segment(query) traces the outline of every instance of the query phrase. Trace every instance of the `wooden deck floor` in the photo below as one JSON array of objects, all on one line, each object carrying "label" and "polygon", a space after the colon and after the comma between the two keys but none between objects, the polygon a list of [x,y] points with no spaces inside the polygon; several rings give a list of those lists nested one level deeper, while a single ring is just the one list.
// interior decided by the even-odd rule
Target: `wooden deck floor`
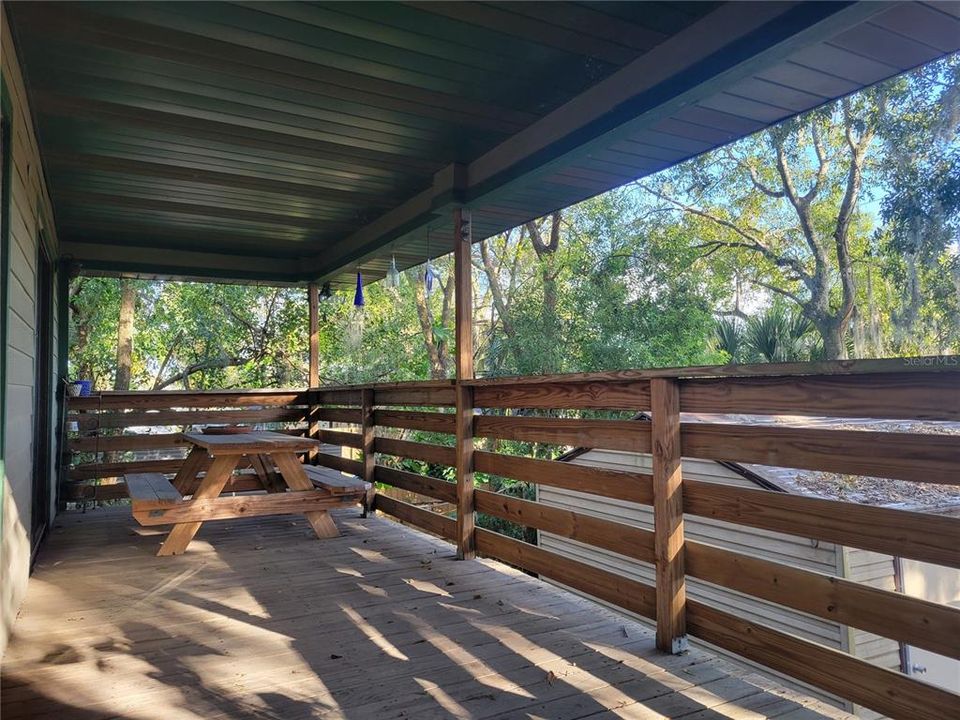
[{"label": "wooden deck floor", "polygon": [[547,718],[554,720],[589,717],[784,718],[848,717],[697,649],[682,658],[658,654],[647,629],[596,605],[493,561],[455,562],[450,545],[382,518],[359,519],[357,511],[339,512],[340,539],[317,541],[302,518],[276,517],[205,525],[185,556],[157,559],[158,532],[136,526],[124,507],[61,515],[41,555],[2,668],[2,718],[100,719],[269,718]]}]

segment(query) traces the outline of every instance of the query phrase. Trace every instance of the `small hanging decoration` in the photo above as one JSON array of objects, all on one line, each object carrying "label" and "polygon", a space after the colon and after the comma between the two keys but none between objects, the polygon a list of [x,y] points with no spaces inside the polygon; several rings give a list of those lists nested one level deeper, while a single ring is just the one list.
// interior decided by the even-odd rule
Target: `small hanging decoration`
[{"label": "small hanging decoration", "polygon": [[428,259],[425,266],[424,276],[425,290],[426,295],[430,296],[432,292],[435,276],[435,272],[429,259]]},{"label": "small hanging decoration", "polygon": [[361,307],[366,303],[364,303],[363,284],[362,275],[360,271],[357,272],[356,287],[354,301],[354,306]]},{"label": "small hanging decoration", "polygon": [[353,305],[351,311],[346,334],[347,344],[350,349],[357,349],[362,342],[364,327],[364,314],[363,309],[365,302],[363,290],[362,273],[358,270],[357,274],[356,287]]},{"label": "small hanging decoration", "polygon": [[434,271],[431,264],[430,255],[430,229],[428,228],[426,232],[426,239],[427,255],[424,272],[424,282],[425,294],[428,298],[432,293],[434,278]]},{"label": "small hanging decoration", "polygon": [[385,286],[390,289],[395,289],[400,287],[400,273],[396,264],[395,256],[391,256],[391,262],[385,278]]},{"label": "small hanging decoration", "polygon": [[333,296],[330,283],[329,281],[324,283],[321,289],[318,294],[318,298],[320,302],[327,302],[331,300]]}]

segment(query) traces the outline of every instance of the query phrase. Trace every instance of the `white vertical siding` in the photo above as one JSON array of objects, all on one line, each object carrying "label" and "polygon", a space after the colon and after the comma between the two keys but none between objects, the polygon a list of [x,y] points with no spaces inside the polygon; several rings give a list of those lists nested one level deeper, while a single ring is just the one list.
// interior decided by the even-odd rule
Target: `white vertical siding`
[{"label": "white vertical siding", "polygon": [[[960,609],[960,570],[915,560],[902,559],[904,593],[933,602],[942,603]],[[910,663],[926,669],[919,677],[926,681],[956,692],[960,693],[960,661],[919,648],[910,647]]]},{"label": "white vertical siding", "polygon": [[[833,575],[838,573],[838,549],[835,545],[688,515],[685,519],[685,535],[690,539],[777,562]],[[688,579],[687,588],[688,596],[709,603],[734,614],[743,616],[833,648],[845,649],[845,629],[841,625],[693,579]],[[538,499],[545,504],[650,529],[654,526],[652,507],[551,487],[539,486]],[[651,565],[542,531],[538,537],[543,548],[602,569],[654,585],[654,571]],[[600,466],[618,470],[650,472],[652,459],[647,454],[592,450],[571,461],[576,464]],[[685,476],[698,480],[751,488],[758,487],[751,481],[717,462],[684,458]],[[832,703],[843,704],[840,700],[793,681],[792,683]]]},{"label": "white vertical siding", "polygon": [[5,648],[9,630],[25,591],[29,569],[34,440],[33,435],[37,363],[36,301],[38,240],[41,226],[45,227],[52,246],[57,247],[52,216],[21,72],[5,14],[0,11],[0,65],[12,106],[10,147],[12,164],[9,189],[9,302],[6,317],[1,319],[7,326],[8,345],[5,349],[7,363],[6,394],[6,442],[2,529],[0,540],[0,654]]}]

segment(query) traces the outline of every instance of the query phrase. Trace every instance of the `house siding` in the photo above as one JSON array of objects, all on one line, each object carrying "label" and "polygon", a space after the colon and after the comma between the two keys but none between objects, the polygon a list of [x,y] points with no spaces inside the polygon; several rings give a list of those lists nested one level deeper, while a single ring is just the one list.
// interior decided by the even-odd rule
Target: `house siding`
[{"label": "house siding", "polygon": [[[689,539],[785,564],[836,576],[842,560],[836,545],[688,515],[685,519],[685,536]],[[688,577],[687,592],[689,597],[709,603],[733,614],[747,617],[833,648],[846,650],[846,628],[837,623],[828,621]],[[654,528],[652,507],[541,485],[538,489],[538,499],[546,505],[572,510],[649,529]],[[539,540],[544,549],[650,585],[654,584],[654,570],[652,565],[545,532],[539,532]],[[592,450],[574,459],[572,463],[636,472],[650,472],[652,459],[648,454]],[[716,462],[684,458],[683,463],[686,478],[756,489],[755,484],[734,471]],[[792,684],[829,702],[850,708],[846,702],[803,684],[785,679]]]},{"label": "house siding", "polygon": [[[8,268],[4,323],[6,327],[5,368],[3,400],[5,406],[2,493],[2,522],[0,536],[0,654],[5,649],[11,625],[25,593],[31,558],[31,532],[33,517],[34,427],[37,385],[37,261],[41,231],[45,234],[51,261],[56,259],[57,242],[51,207],[21,72],[5,12],[0,10],[0,73],[11,104],[9,113],[11,166],[9,176],[4,178],[9,202],[0,211],[4,213],[8,236],[2,246],[8,254],[3,265]],[[54,421],[57,416],[53,398],[49,398]],[[57,330],[54,322],[54,350],[56,354]],[[55,488],[55,472],[47,481]],[[55,318],[58,311],[54,295],[53,310]],[[54,355],[52,367],[57,368],[58,358]]]}]

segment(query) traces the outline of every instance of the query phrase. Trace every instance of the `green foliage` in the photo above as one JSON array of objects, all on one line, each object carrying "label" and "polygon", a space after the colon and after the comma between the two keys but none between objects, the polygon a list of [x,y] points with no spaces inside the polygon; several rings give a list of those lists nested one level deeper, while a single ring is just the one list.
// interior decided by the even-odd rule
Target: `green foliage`
[{"label": "green foliage", "polygon": [[[827,357],[950,352],[960,350],[960,246],[957,241],[960,212],[959,59],[952,57],[656,175],[641,184],[615,190],[483,242],[474,250],[476,366],[486,376]],[[273,387],[305,384],[307,358],[306,298],[303,289],[210,284],[138,282],[132,387]],[[368,283],[361,321],[352,303],[352,286],[320,305],[320,379],[327,384],[413,380],[452,375],[454,344],[450,255],[434,261],[436,290],[425,298],[422,266],[405,271],[398,289]],[[71,373],[111,388],[115,366],[118,280],[80,277],[73,283]],[[849,203],[853,152],[862,152],[855,202]]]}]

